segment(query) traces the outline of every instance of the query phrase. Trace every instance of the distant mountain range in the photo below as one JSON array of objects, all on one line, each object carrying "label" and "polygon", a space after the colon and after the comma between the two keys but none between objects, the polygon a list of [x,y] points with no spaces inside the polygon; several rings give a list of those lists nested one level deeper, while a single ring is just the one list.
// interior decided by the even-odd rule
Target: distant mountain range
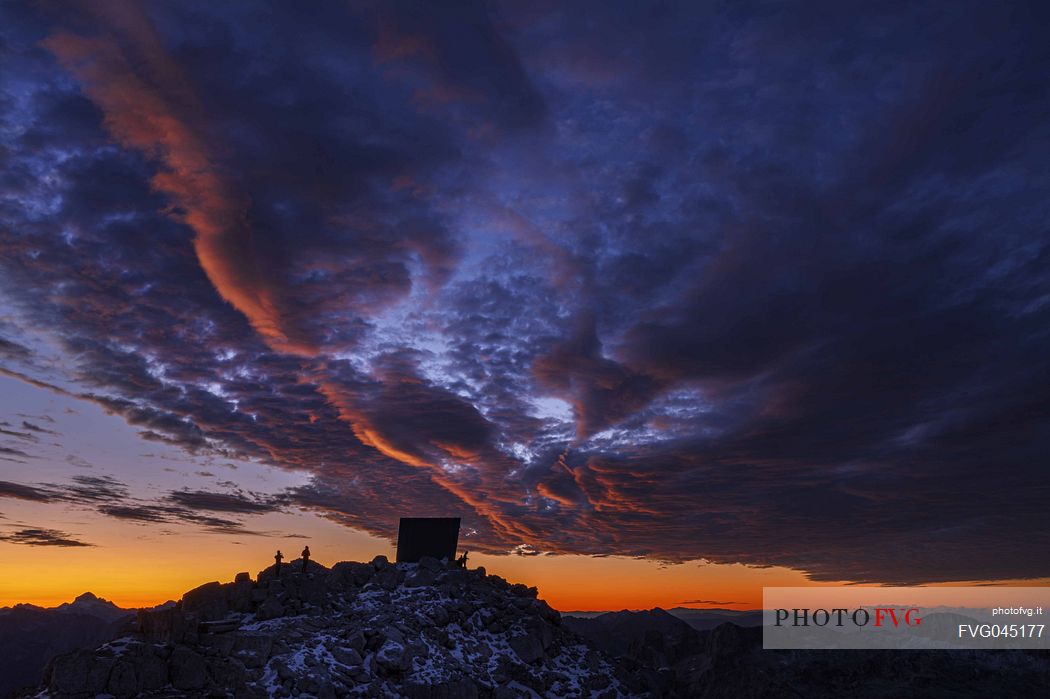
[{"label": "distant mountain range", "polygon": [[46,664],[54,656],[77,649],[93,647],[117,637],[134,617],[136,610],[123,609],[112,603],[87,592],[68,602],[51,609],[25,603],[0,609],[0,665],[4,669],[0,674],[0,697],[7,697],[19,688],[39,684]]},{"label": "distant mountain range", "polygon": [[[642,612],[649,611],[654,612],[659,611],[664,612],[681,620],[698,630],[707,630],[725,623],[733,623],[741,627],[762,626],[762,610],[737,610],[717,608],[699,608],[677,607],[666,610],[657,607],[650,610],[633,610]],[[618,612],[600,612],[566,611],[562,615],[583,619],[591,619],[610,614],[616,614],[631,613],[632,610],[622,610]]]},{"label": "distant mountain range", "polygon": [[[762,649],[761,611],[705,610],[679,608],[666,611],[658,608],[644,611],[620,611],[582,616],[571,612],[563,615],[563,626],[584,638],[589,645],[619,660],[618,671],[636,679],[635,690],[640,696],[703,699],[806,697],[917,697],[1005,697],[1044,696],[1050,683],[1050,657],[1045,650],[980,650],[961,652],[937,650],[766,650]],[[732,622],[717,623],[725,616],[734,617]]]}]

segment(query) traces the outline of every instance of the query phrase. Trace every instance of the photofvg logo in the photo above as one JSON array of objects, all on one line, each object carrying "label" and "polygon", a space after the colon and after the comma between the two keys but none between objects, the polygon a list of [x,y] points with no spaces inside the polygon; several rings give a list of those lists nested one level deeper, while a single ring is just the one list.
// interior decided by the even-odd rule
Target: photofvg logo
[{"label": "photofvg logo", "polygon": [[1045,609],[1050,608],[1050,588],[997,586],[967,587],[891,587],[821,586],[764,588],[763,611],[763,647],[771,649],[824,649],[1037,648],[1050,648],[1050,632],[1047,628]]},{"label": "photofvg logo", "polygon": [[840,627],[850,623],[858,627],[872,625],[878,628],[888,623],[897,628],[902,624],[906,626],[920,625],[922,620],[917,607],[906,608],[877,607],[871,611],[865,608],[859,608],[851,610],[844,608],[823,609],[819,608],[812,610],[808,608],[775,609],[776,627],[789,623],[793,626],[812,626],[822,627],[831,624]]}]

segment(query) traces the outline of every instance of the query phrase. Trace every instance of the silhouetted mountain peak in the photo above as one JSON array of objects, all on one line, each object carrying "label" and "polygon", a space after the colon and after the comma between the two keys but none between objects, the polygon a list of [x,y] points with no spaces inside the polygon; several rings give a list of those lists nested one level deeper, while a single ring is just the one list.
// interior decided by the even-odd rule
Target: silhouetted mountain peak
[{"label": "silhouetted mountain peak", "polygon": [[74,598],[73,602],[60,604],[54,610],[63,613],[76,613],[90,615],[110,622],[134,613],[134,609],[124,609],[105,599],[97,596],[91,592],[86,592]]}]

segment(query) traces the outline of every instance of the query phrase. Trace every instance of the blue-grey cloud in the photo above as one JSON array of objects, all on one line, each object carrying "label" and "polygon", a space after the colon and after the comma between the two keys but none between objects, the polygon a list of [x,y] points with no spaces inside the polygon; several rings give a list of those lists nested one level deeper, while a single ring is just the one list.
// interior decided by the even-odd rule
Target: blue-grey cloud
[{"label": "blue-grey cloud", "polygon": [[[308,13],[279,5],[262,14],[229,4],[87,4],[59,13],[37,6],[3,8],[0,88],[0,290],[19,327],[46,336],[63,361],[45,363],[5,327],[0,374],[100,406],[138,428],[142,438],[200,454],[251,459],[312,474],[311,483],[276,496],[180,489],[146,502],[106,479],[10,486],[6,497],[71,504],[146,526],[185,521],[222,531],[241,528],[244,518],[291,506],[312,509],[339,523],[393,538],[398,515],[460,513],[480,551],[579,553],[794,566],[822,579],[925,581],[1050,575],[1042,463],[1050,448],[1050,258],[1048,38],[1046,8],[1025,2],[848,7],[822,2],[766,8],[688,3],[557,6],[462,2],[452,6],[404,3],[366,8],[324,2]],[[0,458],[26,460],[40,420],[4,426]]]}]

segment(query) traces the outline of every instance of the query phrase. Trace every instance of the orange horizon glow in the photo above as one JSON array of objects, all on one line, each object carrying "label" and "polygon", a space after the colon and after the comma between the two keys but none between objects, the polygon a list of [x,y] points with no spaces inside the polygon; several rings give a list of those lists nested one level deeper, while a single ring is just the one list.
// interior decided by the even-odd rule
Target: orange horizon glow
[{"label": "orange horizon glow", "polygon": [[[303,545],[309,544],[315,561],[329,567],[340,561],[368,561],[380,554],[393,561],[396,552],[389,541],[351,530],[311,513],[272,513],[259,518],[260,530],[296,533],[292,535],[220,536],[187,526],[171,527],[162,532],[133,523],[60,519],[54,526],[76,525],[93,545],[78,548],[25,546],[0,542],[0,553],[12,574],[0,577],[0,607],[25,603],[51,608],[89,591],[124,608],[147,607],[178,599],[189,590],[211,581],[230,582],[238,572],[249,572],[253,578],[272,563],[274,550],[281,548],[287,563],[297,557]],[[844,583],[810,581],[804,572],[787,568],[692,562],[669,565],[646,559],[579,555],[499,556],[471,552],[468,565],[539,589],[539,596],[560,611],[594,612],[682,607],[698,609],[722,608],[739,610],[762,609],[763,587],[828,587]],[[1004,585],[1046,585],[1050,579],[995,582]],[[939,586],[980,585],[984,580],[935,584]],[[461,547],[469,549],[469,541],[461,540]],[[6,510],[15,515],[17,507]]]},{"label": "orange horizon glow", "polygon": [[[237,573],[247,571],[254,577],[273,562],[273,553],[280,547],[287,562],[297,557],[303,545],[309,544],[315,561],[329,567],[340,561],[368,561],[380,554],[393,561],[396,552],[389,541],[351,530],[311,513],[273,513],[258,518],[259,530],[275,532],[296,532],[293,538],[279,534],[256,536],[217,535],[188,526],[168,527],[163,531],[127,522],[99,520],[87,521],[70,511],[75,519],[60,518],[52,523],[58,528],[76,528],[92,546],[73,548],[24,546],[0,541],[0,555],[18,575],[0,576],[0,607],[23,603],[53,607],[89,591],[122,607],[152,606],[181,598],[185,592],[211,581],[231,582]],[[666,565],[643,559],[573,555],[499,556],[470,552],[469,566],[538,588],[540,596],[561,611],[599,611],[677,607],[749,609],[761,606],[762,585],[787,586],[811,584],[802,572],[786,569],[692,563]],[[469,541],[461,540],[461,546],[469,550]],[[6,510],[15,516],[19,506]],[[721,604],[696,603],[701,599]]]},{"label": "orange horizon glow", "polygon": [[[748,580],[745,566],[703,566],[689,563],[667,568],[653,562],[631,559],[579,556],[538,557],[492,556],[471,553],[471,567],[484,566],[489,573],[539,588],[539,596],[558,610],[588,612],[680,607],[701,608],[755,609],[761,606],[761,587],[758,580]],[[190,590],[211,581],[231,582],[237,572],[248,571],[254,579],[273,559],[239,557],[224,564],[218,561],[193,566],[174,558],[167,562],[152,560],[146,570],[133,572],[121,569],[121,562],[114,557],[110,565],[83,567],[66,551],[61,566],[52,566],[47,555],[39,563],[21,566],[33,576],[0,584],[0,607],[23,603],[52,608],[88,591],[121,607],[148,607],[179,599]],[[717,601],[733,592],[738,599],[728,599],[719,604],[698,604],[682,596],[697,587],[692,578],[714,577],[718,583],[708,588]],[[795,571],[765,569],[768,584],[799,585],[805,576]],[[321,555],[313,558],[328,567],[341,560],[371,560],[370,556],[361,556],[328,560]],[[290,546],[284,548],[287,562],[298,555]],[[394,559],[391,546],[376,552]]]},{"label": "orange horizon glow", "polygon": [[[389,541],[344,528],[314,514],[266,514],[260,526],[274,530],[298,532],[296,536],[224,536],[216,540],[215,535],[188,527],[159,534],[146,527],[125,523],[87,524],[86,532],[94,546],[78,548],[30,547],[0,542],[0,555],[17,575],[0,576],[0,607],[24,603],[53,607],[89,591],[122,607],[147,607],[182,598],[183,593],[211,581],[230,582],[238,572],[247,571],[254,577],[271,564],[274,551],[280,547],[289,562],[297,557],[303,545],[309,544],[315,561],[329,567],[342,560],[369,561],[378,554],[394,559],[395,550]],[[687,563],[668,565],[644,559],[573,555],[497,556],[471,552],[469,567],[484,566],[489,573],[539,588],[539,595],[558,610],[588,612],[683,607],[695,608],[761,609],[763,587],[829,586],[843,583],[810,581],[802,571],[777,567],[759,568],[736,564]],[[1014,584],[1046,584],[1030,581]]]}]

